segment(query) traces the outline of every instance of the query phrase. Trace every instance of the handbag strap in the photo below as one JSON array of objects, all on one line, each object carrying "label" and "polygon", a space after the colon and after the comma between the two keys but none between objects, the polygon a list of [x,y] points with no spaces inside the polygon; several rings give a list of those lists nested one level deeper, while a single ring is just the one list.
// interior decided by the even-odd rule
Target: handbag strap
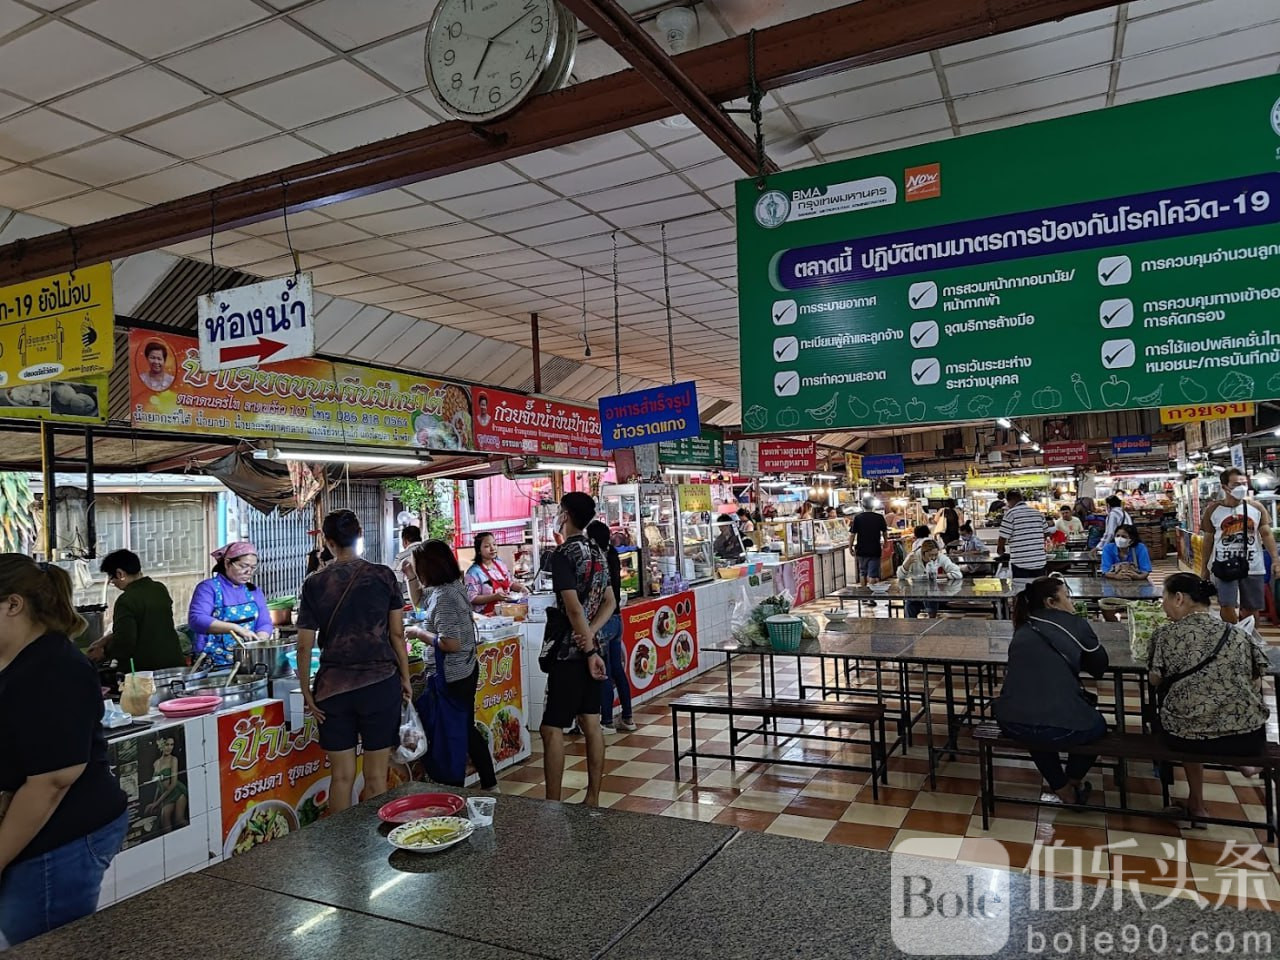
[{"label": "handbag strap", "polygon": [[[1072,665],[1070,661],[1042,631],[1034,624],[1028,621],[1028,624],[1032,629],[1049,647],[1062,661],[1067,666],[1070,673],[1081,690],[1085,690],[1084,683],[1080,677],[1077,669]],[[1070,635],[1069,631],[1065,631],[1065,628],[1061,628]],[[1074,636],[1072,638],[1074,642]]]},{"label": "handbag strap", "polygon": [[1162,695],[1166,695],[1175,683],[1185,679],[1205,669],[1219,654],[1228,640],[1232,630],[1232,626],[1228,624],[1224,628],[1223,632],[1217,644],[1210,654],[1193,667],[1173,674],[1166,678],[1162,679],[1159,690]]},{"label": "handbag strap", "polygon": [[332,611],[329,619],[326,625],[324,636],[327,640],[331,633],[333,623],[343,603],[349,594],[354,585],[359,574],[354,571],[345,589],[339,598]]}]

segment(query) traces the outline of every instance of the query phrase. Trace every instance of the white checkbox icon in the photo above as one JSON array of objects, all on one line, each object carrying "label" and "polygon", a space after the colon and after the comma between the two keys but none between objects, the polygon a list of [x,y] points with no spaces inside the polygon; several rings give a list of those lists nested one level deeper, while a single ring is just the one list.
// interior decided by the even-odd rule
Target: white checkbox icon
[{"label": "white checkbox icon", "polygon": [[1099,320],[1102,327],[1108,329],[1118,329],[1128,327],[1133,323],[1134,316],[1133,303],[1128,299],[1113,299],[1102,301],[1099,310]]},{"label": "white checkbox icon", "polygon": [[793,336],[776,338],[773,344],[773,353],[775,361],[780,363],[793,361],[797,359],[799,350],[797,338]]},{"label": "white checkbox icon", "polygon": [[1134,342],[1128,339],[1106,340],[1101,347],[1101,359],[1103,367],[1107,369],[1125,369],[1133,366],[1136,361],[1136,350]]},{"label": "white checkbox icon", "polygon": [[1127,284],[1132,279],[1132,266],[1129,256],[1112,256],[1101,258],[1098,264],[1098,279],[1100,284],[1104,286],[1113,286]]},{"label": "white checkbox icon", "polygon": [[774,383],[775,394],[779,397],[790,397],[798,394],[800,386],[800,375],[794,371],[783,371],[775,374]]},{"label": "white checkbox icon", "polygon": [[798,315],[798,306],[795,300],[780,300],[774,302],[771,314],[774,326],[790,325],[795,323]]},{"label": "white checkbox icon", "polygon": [[937,383],[940,377],[940,361],[935,358],[927,358],[913,361],[911,368],[911,379],[913,384],[918,386],[929,385]]},{"label": "white checkbox icon", "polygon": [[909,303],[912,309],[928,309],[936,306],[938,299],[938,289],[936,283],[929,281],[925,281],[911,284],[908,293]]},{"label": "white checkbox icon", "polygon": [[910,328],[909,335],[912,347],[918,349],[930,348],[937,346],[939,339],[939,331],[937,322],[932,320],[913,323]]}]

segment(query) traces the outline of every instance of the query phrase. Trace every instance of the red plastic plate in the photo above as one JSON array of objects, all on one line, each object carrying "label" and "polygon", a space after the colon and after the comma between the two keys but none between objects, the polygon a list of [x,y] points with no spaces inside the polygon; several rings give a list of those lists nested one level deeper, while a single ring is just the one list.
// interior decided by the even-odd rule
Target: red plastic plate
[{"label": "red plastic plate", "polygon": [[217,696],[177,698],[162,702],[158,707],[159,711],[167,716],[180,718],[197,716],[214,712],[222,703],[222,698]]},{"label": "red plastic plate", "polygon": [[379,819],[387,823],[401,824],[428,817],[445,816],[454,816],[461,812],[466,804],[461,797],[448,793],[419,793],[397,799],[382,806],[378,812]]}]

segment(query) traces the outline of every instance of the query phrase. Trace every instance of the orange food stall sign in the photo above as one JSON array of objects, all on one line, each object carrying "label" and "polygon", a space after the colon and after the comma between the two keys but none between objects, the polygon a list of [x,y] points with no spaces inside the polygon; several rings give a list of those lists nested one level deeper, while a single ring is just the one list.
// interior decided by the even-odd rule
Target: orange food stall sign
[{"label": "orange food stall sign", "polygon": [[696,600],[692,590],[629,604],[621,610],[624,665],[634,698],[637,702],[654,695],[675,679],[696,670],[698,657]]},{"label": "orange food stall sign", "polygon": [[500,768],[515,762],[530,752],[529,734],[523,713],[521,644],[518,638],[512,637],[491,642],[482,641],[478,650],[479,670],[475,714],[475,723],[487,741],[496,766]]}]

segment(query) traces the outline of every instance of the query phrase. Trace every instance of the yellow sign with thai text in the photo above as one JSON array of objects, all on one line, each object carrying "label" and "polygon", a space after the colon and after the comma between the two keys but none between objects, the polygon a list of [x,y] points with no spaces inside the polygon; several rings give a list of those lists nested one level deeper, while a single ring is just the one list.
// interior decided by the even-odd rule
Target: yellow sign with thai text
[{"label": "yellow sign with thai text", "polygon": [[710,485],[680,484],[678,488],[680,507],[683,512],[710,512],[713,508]]},{"label": "yellow sign with thai text", "polygon": [[1047,487],[1050,482],[1050,475],[1037,473],[1035,474],[975,476],[967,477],[966,484],[969,489],[996,490],[1003,490]]},{"label": "yellow sign with thai text", "polygon": [[114,358],[114,313],[111,263],[102,263],[63,274],[0,288],[0,386],[55,380],[78,380],[111,371]]},{"label": "yellow sign with thai text", "polygon": [[1193,404],[1160,408],[1160,423],[1167,425],[1174,425],[1226,418],[1252,416],[1255,414],[1255,404],[1251,402],[1231,402],[1229,403]]},{"label": "yellow sign with thai text", "polygon": [[862,459],[861,455],[846,452],[845,459],[846,479],[849,484],[854,484],[862,480]]}]

